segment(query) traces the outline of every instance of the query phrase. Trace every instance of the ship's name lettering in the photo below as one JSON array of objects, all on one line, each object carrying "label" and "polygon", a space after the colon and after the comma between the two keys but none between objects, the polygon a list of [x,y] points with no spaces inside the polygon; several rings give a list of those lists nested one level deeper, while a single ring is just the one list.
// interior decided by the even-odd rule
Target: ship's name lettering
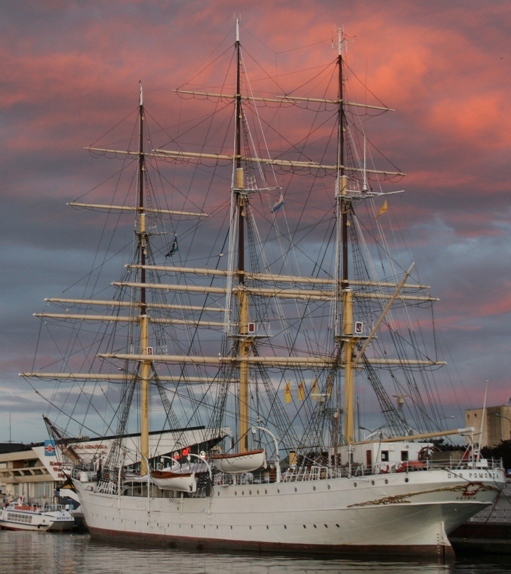
[{"label": "ship's name lettering", "polygon": [[496,479],[498,478],[497,473],[486,471],[483,472],[471,472],[465,473],[461,472],[457,473],[449,473],[448,476],[449,479],[453,478],[454,479],[460,478],[471,479],[486,479],[491,478]]}]

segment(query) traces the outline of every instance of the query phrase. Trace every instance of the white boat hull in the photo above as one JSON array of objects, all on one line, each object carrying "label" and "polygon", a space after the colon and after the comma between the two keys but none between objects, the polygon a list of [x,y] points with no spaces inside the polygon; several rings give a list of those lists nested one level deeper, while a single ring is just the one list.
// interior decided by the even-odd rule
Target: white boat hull
[{"label": "white boat hull", "polygon": [[315,552],[337,554],[431,555],[445,557],[453,552],[446,535],[493,501],[505,479],[501,471],[457,471],[436,470],[425,472],[398,473],[357,478],[343,478],[277,483],[215,486],[210,497],[155,498],[111,495],[98,493],[77,482],[86,522],[92,536],[101,539],[124,541],[136,540],[148,544],[171,546],[184,546],[206,549],[220,548],[238,550]]},{"label": "white boat hull", "polygon": [[75,522],[73,517],[69,512],[62,510],[50,511],[46,512],[33,509],[25,508],[7,507],[0,511],[0,528],[8,530],[38,531],[41,532],[57,532],[68,531],[74,528]]},{"label": "white boat hull", "polygon": [[180,492],[192,493],[196,492],[197,483],[194,475],[177,476],[176,475],[166,478],[160,478],[152,477],[151,481],[163,490],[170,490]]}]

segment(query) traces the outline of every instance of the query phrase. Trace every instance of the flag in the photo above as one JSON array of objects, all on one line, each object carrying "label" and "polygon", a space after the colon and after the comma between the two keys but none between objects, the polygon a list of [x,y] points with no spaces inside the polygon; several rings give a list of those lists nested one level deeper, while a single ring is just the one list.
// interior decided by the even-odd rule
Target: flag
[{"label": "flag", "polygon": [[166,257],[169,257],[176,253],[178,250],[178,248],[177,235],[175,235],[174,239],[169,251],[166,255]]},{"label": "flag", "polygon": [[328,377],[327,382],[327,396],[330,397],[331,397],[332,392],[333,388],[333,375],[330,374]]},{"label": "flag", "polygon": [[311,396],[317,400],[319,398],[317,386],[317,379],[314,379],[313,382]]},{"label": "flag", "polygon": [[45,440],[44,444],[44,448],[45,456],[56,456],[56,450],[55,441],[53,440]]},{"label": "flag", "polygon": [[286,403],[290,403],[292,400],[291,390],[290,388],[290,384],[288,381],[285,386],[285,401]]},{"label": "flag", "polygon": [[305,397],[305,386],[303,381],[301,381],[298,386],[298,399],[301,401],[303,401]]},{"label": "flag", "polygon": [[284,204],[284,200],[282,192],[278,200],[273,206],[271,210],[271,212],[272,214],[277,212]]},{"label": "flag", "polygon": [[377,217],[381,216],[382,215],[386,212],[387,212],[388,208],[387,200],[385,200],[383,204],[378,213]]}]

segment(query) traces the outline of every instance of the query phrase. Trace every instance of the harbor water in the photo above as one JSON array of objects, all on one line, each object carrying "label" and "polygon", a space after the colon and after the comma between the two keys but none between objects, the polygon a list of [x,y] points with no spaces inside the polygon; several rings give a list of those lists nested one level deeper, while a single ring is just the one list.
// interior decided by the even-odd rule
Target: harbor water
[{"label": "harbor water", "polygon": [[486,574],[490,568],[493,574],[511,573],[510,557],[480,556],[472,557],[462,556],[450,565],[410,560],[396,561],[371,561],[270,555],[187,552],[171,550],[117,547],[92,541],[87,534],[59,534],[0,531],[0,573],[5,574],[24,574],[35,572],[42,574],[228,574],[278,574],[282,573],[303,574],[399,574]]}]

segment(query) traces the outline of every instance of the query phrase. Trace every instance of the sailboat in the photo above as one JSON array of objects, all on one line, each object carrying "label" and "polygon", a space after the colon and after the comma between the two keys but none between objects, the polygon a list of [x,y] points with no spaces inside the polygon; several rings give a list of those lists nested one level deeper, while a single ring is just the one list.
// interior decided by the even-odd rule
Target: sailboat
[{"label": "sailboat", "polygon": [[[137,110],[138,136],[136,149],[90,146],[91,153],[134,163],[135,201],[109,205],[76,201],[71,206],[120,216],[127,213],[135,216],[134,248],[122,279],[113,283],[113,298],[57,297],[46,301],[64,309],[37,314],[47,326],[62,322],[73,327],[68,341],[78,341],[82,329],[88,339],[64,357],[65,369],[56,371],[53,365],[21,374],[29,381],[55,380],[60,386],[52,402],[72,380],[79,384],[76,396],[92,401],[87,409],[58,407],[60,419],[68,409],[74,423],[82,410],[105,421],[100,405],[112,403],[117,423],[111,447],[97,456],[68,459],[73,446],[100,427],[83,422],[74,433],[52,422],[52,434],[62,457],[72,464],[71,474],[91,537],[105,540],[192,548],[334,554],[451,556],[448,534],[495,500],[506,481],[500,461],[482,459],[475,447],[463,458],[438,452],[438,443],[450,436],[473,437],[473,429],[443,429],[428,382],[443,364],[434,351],[418,350],[418,324],[406,324],[414,311],[429,310],[435,301],[428,286],[415,279],[413,264],[401,265],[378,240],[391,191],[384,188],[404,175],[400,170],[368,167],[369,147],[364,128],[352,128],[360,110],[364,118],[389,111],[382,104],[355,103],[348,98],[343,34],[339,34],[334,73],[335,94],[314,96],[292,94],[255,96],[248,82],[237,21],[234,48],[234,87],[212,92],[183,87],[174,91],[184,101],[201,107],[159,146],[152,143],[142,89]],[[374,392],[381,415],[374,431],[361,438],[363,382]],[[292,156],[270,151],[270,135],[282,124],[300,141],[278,140]],[[218,113],[228,110],[234,136],[228,137],[203,110],[208,106]],[[156,424],[173,435],[163,450],[150,440]],[[298,115],[313,117],[309,135],[304,138],[296,128]],[[131,411],[136,410],[137,440],[126,443]],[[202,129],[200,147],[185,149],[194,134],[192,119]],[[171,166],[172,176],[149,179],[154,166]],[[156,195],[154,181],[171,182],[172,195]],[[193,170],[192,185],[182,190],[184,169]],[[253,116],[266,137],[256,137],[249,122]],[[295,114],[280,122],[274,118],[279,111]],[[95,325],[103,326],[102,336],[90,334]],[[324,141],[332,151],[320,153],[318,144]],[[270,110],[271,120],[261,119],[263,109]],[[78,363],[78,350],[90,358]],[[153,406],[159,396],[164,409]],[[193,426],[193,440],[184,433]]]}]

